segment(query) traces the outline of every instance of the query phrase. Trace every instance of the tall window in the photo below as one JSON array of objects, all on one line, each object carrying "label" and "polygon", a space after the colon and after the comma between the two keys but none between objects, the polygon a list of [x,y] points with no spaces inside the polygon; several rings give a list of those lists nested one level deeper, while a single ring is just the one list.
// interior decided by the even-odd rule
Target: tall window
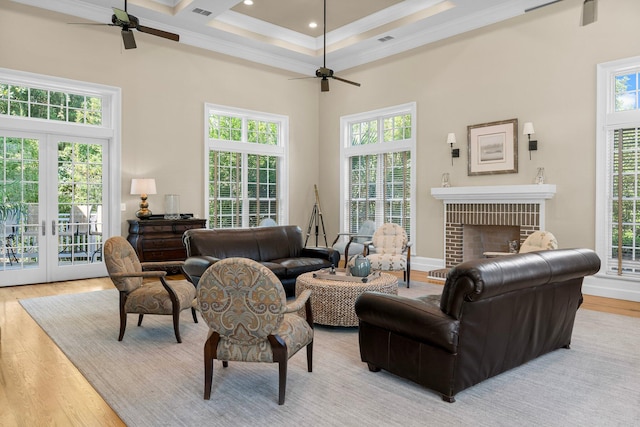
[{"label": "tall window", "polygon": [[598,183],[596,220],[598,224],[596,236],[598,253],[603,261],[605,273],[614,276],[623,276],[633,279],[640,279],[640,107],[638,97],[638,80],[640,72],[640,57],[601,65],[598,68],[598,122],[597,163]]},{"label": "tall window", "polygon": [[208,153],[207,172],[207,210],[210,228],[248,227],[259,225],[262,220],[270,218],[279,223],[286,223],[286,164],[286,140],[288,133],[288,121],[287,117],[206,104],[205,109],[206,113],[207,131],[205,141]]},{"label": "tall window", "polygon": [[415,171],[415,112],[416,106],[412,103],[340,118],[342,140],[341,159],[343,166],[341,174],[341,195],[344,207],[341,218],[343,229],[356,233],[364,221],[373,219],[378,227],[387,222],[395,223],[403,227],[410,237],[415,227],[413,210]]}]

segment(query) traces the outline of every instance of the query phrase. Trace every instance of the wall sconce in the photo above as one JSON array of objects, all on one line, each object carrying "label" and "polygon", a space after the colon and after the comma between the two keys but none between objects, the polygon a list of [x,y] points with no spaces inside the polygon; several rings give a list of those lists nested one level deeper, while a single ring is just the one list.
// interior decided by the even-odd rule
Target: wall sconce
[{"label": "wall sconce", "polygon": [[141,201],[139,205],[140,209],[136,213],[136,217],[142,219],[146,219],[150,217],[152,213],[148,208],[149,204],[147,202],[147,195],[152,194],[156,194],[156,186],[155,179],[149,178],[144,178],[140,179],[132,179],[131,186],[130,195],[140,195]]},{"label": "wall sconce", "polygon": [[537,140],[531,140],[531,134],[535,134],[533,123],[531,122],[526,122],[524,125],[523,131],[523,135],[527,135],[528,137],[528,148],[530,156],[530,161],[531,159],[531,151],[537,151]]},{"label": "wall sconce", "polygon": [[453,167],[453,158],[459,158],[460,154],[459,149],[453,149],[453,144],[457,143],[455,133],[448,133],[447,138],[447,144],[449,144],[451,148],[452,165]]}]

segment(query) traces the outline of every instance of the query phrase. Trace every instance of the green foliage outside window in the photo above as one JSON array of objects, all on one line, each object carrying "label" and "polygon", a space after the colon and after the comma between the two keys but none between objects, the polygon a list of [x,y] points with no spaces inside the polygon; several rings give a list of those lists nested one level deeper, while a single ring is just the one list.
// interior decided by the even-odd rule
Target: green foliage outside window
[{"label": "green foliage outside window", "polygon": [[0,83],[0,115],[7,115],[57,121],[61,121],[98,126],[102,125],[102,98],[80,94],[75,94],[3,83]]}]

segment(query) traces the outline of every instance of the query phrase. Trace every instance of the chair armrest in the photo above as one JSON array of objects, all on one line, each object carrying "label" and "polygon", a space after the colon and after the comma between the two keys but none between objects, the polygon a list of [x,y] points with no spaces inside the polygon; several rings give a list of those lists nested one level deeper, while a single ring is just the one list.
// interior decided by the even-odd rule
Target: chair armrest
[{"label": "chair armrest", "polygon": [[332,243],[331,246],[335,245],[341,236],[351,236],[352,234],[353,233],[345,232],[340,232],[342,233],[338,233],[336,237]]},{"label": "chair armrest", "polygon": [[436,304],[431,304],[418,300],[395,295],[372,292],[365,292],[356,300],[355,307],[356,313],[361,322],[365,322],[375,326],[426,344],[439,347],[454,354],[457,350],[459,327],[459,321],[443,313]]},{"label": "chair armrest", "polygon": [[221,259],[215,257],[209,256],[192,256],[187,258],[182,266],[182,272],[186,275],[190,282],[196,286],[199,279],[206,270],[209,267]]},{"label": "chair armrest", "polygon": [[289,313],[296,312],[302,309],[307,301],[310,297],[313,291],[306,289],[299,296],[298,295],[294,301],[288,302],[286,306],[285,313]]},{"label": "chair armrest", "polygon": [[137,277],[148,278],[157,278],[166,276],[166,271],[158,270],[151,271],[131,272],[122,272],[110,273],[110,277],[117,278]]},{"label": "chair armrest", "polygon": [[142,262],[141,265],[144,270],[149,270],[162,269],[174,267],[180,267],[184,265],[184,261],[175,260],[177,261],[166,261],[146,262]]}]

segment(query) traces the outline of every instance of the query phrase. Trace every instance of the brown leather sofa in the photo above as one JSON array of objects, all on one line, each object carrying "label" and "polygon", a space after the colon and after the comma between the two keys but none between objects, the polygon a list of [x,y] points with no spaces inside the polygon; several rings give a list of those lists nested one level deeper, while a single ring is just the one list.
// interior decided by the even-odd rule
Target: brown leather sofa
[{"label": "brown leather sofa", "polygon": [[581,288],[584,276],[594,274],[600,269],[600,261],[595,252],[587,249],[561,249],[470,261],[461,263],[450,271],[441,296],[430,296],[414,299],[393,295],[365,292],[356,302],[355,308],[359,319],[359,338],[361,358],[373,372],[383,369],[434,390],[442,395],[443,400],[453,402],[457,393],[473,385],[559,348],[569,348],[576,311],[582,302]]},{"label": "brown leather sofa", "polygon": [[327,268],[333,265],[337,267],[340,259],[340,253],[330,248],[303,248],[302,230],[297,226],[282,226],[260,227],[237,229],[189,229],[182,235],[187,254],[187,258],[183,267],[184,272],[192,283],[196,286],[203,272],[211,265],[221,259],[233,257],[244,257],[257,261],[269,268],[281,281],[287,296],[294,296],[296,278],[301,274],[323,268]]}]

